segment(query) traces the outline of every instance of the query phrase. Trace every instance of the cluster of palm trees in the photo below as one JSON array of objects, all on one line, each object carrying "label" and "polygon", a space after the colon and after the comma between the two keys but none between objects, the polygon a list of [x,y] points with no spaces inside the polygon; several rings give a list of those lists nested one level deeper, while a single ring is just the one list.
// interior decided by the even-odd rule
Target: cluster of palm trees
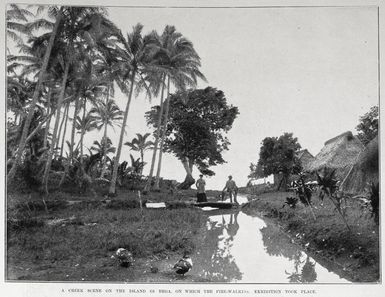
[{"label": "cluster of palm trees", "polygon": [[[143,151],[151,147],[153,151],[151,166],[145,189],[159,188],[159,183],[165,130],[168,120],[168,100],[165,100],[173,88],[179,90],[196,87],[198,78],[206,80],[200,70],[200,59],[191,42],[187,39],[172,26],[166,26],[161,35],[154,31],[144,36],[142,32],[143,26],[139,24],[135,25],[130,33],[125,34],[108,19],[106,9],[100,7],[30,6],[22,7],[12,4],[7,7],[7,31],[8,41],[12,39],[19,54],[12,54],[8,47],[7,66],[7,108],[12,116],[8,123],[8,172],[7,177],[9,182],[13,180],[18,169],[33,155],[43,166],[42,182],[46,190],[53,162],[64,159],[63,154],[66,153],[63,180],[77,157],[81,164],[84,154],[84,135],[94,129],[104,130],[102,140],[94,142],[94,150],[99,150],[102,160],[101,178],[105,175],[107,164],[107,154],[115,154],[111,163],[110,185],[109,193],[115,193],[117,176],[132,97],[144,92],[147,98],[160,97],[161,111],[154,136],[154,142],[147,141],[148,134],[142,135],[138,134],[136,140],[126,143],[131,149],[140,151],[143,164]],[[127,98],[125,109],[121,111],[113,99],[115,85]],[[108,136],[108,128],[117,125],[121,128],[116,150]],[[154,173],[157,154],[158,165],[154,183]],[[75,134],[81,134],[76,145]],[[38,141],[38,148],[32,149]]]}]

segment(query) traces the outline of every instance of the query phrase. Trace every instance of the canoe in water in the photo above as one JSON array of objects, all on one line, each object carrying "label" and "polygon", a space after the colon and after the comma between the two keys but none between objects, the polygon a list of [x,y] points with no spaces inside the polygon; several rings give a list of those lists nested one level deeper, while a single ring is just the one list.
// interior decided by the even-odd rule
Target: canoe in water
[{"label": "canoe in water", "polygon": [[232,206],[237,206],[237,204],[228,202],[198,202],[200,203],[195,203],[194,206],[201,207],[208,207],[224,209],[228,209],[234,207]]}]

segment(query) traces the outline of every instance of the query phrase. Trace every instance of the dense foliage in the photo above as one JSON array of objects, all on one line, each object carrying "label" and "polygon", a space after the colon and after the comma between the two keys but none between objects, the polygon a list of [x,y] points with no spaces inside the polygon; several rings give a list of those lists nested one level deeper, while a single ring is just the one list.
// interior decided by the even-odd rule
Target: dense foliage
[{"label": "dense foliage", "polygon": [[358,137],[363,144],[366,145],[373,139],[377,136],[378,132],[379,113],[378,106],[374,106],[372,107],[371,107],[370,111],[360,117],[360,121],[356,128],[358,132]]},{"label": "dense foliage", "polygon": [[286,176],[292,173],[297,175],[301,170],[301,166],[296,154],[301,148],[301,146],[298,142],[298,139],[291,133],[285,133],[279,137],[267,137],[262,141],[259,156],[258,164],[251,164],[250,168],[251,172],[249,176],[255,178],[267,177],[272,174],[277,174],[281,173]]},{"label": "dense foliage", "polygon": [[[196,165],[201,173],[207,175],[214,175],[213,171],[209,169],[212,166],[226,162],[222,156],[223,151],[228,150],[229,142],[225,134],[230,130],[235,119],[238,114],[238,108],[227,104],[225,96],[223,92],[211,87],[206,88],[175,93],[168,98],[170,106],[169,111],[169,121],[166,129],[165,150],[171,152],[184,164],[187,174],[191,176],[193,166]],[[156,128],[160,106],[154,106],[150,111],[146,113],[148,124]]]},{"label": "dense foliage", "polygon": [[[128,115],[132,97],[144,92],[147,97],[158,96],[162,88],[161,102],[162,106],[165,89],[169,94],[170,86],[183,90],[189,87],[195,87],[198,79],[206,80],[200,70],[200,58],[194,49],[193,44],[172,26],[168,24],[160,35],[154,29],[146,35],[142,33],[143,24],[136,24],[128,33],[124,33],[108,18],[107,9],[100,7],[40,6],[12,5],[7,6],[7,35],[10,46],[7,52],[7,109],[8,113],[7,146],[7,178],[9,183],[19,183],[20,172],[33,173],[33,183],[48,193],[53,175],[59,176],[57,187],[77,178],[86,181],[89,185],[97,178],[109,182],[109,194],[116,194],[115,185],[121,174],[122,168],[120,158],[128,121]],[[130,148],[139,152],[142,164],[137,171],[141,175],[144,165],[143,154],[146,149],[153,149],[155,156],[158,145],[163,146],[163,137],[158,132],[155,146],[148,138],[148,133],[134,141],[126,143],[131,144]],[[85,143],[90,131],[97,129],[103,131],[103,136],[97,140],[92,139],[94,145],[91,149],[98,152],[99,160],[90,167],[85,164],[92,155]],[[124,111],[120,110],[113,98],[117,86],[127,99]],[[120,127],[120,135],[118,143],[113,143],[108,137],[108,127]],[[167,125],[167,105],[159,119],[165,119],[158,126]],[[159,160],[157,175],[158,180],[161,164]],[[152,171],[154,166],[154,158],[151,164]]]}]

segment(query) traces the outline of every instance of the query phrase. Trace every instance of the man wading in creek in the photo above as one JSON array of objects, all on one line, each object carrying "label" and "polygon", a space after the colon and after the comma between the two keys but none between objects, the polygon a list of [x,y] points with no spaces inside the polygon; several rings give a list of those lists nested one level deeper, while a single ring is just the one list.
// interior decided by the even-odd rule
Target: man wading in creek
[{"label": "man wading in creek", "polygon": [[205,191],[205,187],[206,183],[204,179],[202,174],[200,174],[200,178],[198,179],[196,183],[197,191],[197,202],[207,202],[207,199]]},{"label": "man wading in creek", "polygon": [[234,180],[233,180],[231,175],[230,175],[223,190],[223,196],[226,190],[229,194],[230,198],[230,202],[233,203],[233,197],[236,204],[239,204],[237,200],[237,191],[238,189]]}]

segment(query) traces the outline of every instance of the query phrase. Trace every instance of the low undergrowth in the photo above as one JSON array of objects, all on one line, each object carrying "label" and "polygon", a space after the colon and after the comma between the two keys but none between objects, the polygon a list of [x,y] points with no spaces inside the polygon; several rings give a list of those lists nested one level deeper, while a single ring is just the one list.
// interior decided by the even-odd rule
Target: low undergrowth
[{"label": "low undergrowth", "polygon": [[[103,262],[108,266],[111,261],[110,256],[119,248],[125,248],[132,252],[135,258],[157,257],[162,258],[174,253],[181,255],[185,252],[192,252],[195,248],[195,238],[206,221],[198,210],[186,209],[170,210],[166,209],[156,210],[135,208],[127,209],[118,209],[117,207],[89,208],[80,207],[76,204],[69,208],[57,209],[47,213],[43,210],[19,211],[10,212],[8,218],[7,247],[8,269],[19,266],[28,267],[51,265],[59,266],[63,268],[84,263]],[[52,224],[47,223],[54,220],[64,223]],[[9,274],[8,278],[13,279],[18,277]]]},{"label": "low undergrowth", "polygon": [[[315,254],[322,256],[340,265],[344,273],[353,281],[374,282],[379,280],[379,242],[378,227],[372,217],[369,209],[361,206],[359,202],[353,199],[348,199],[342,208],[343,213],[350,230],[335,209],[334,205],[330,201],[326,200],[322,203],[319,201],[314,201],[312,207],[313,214],[310,208],[299,203],[295,209],[288,206],[285,202],[287,197],[291,193],[281,193],[277,192],[263,194],[257,197],[244,207],[244,211],[248,213],[256,212],[277,221],[285,231],[291,234],[292,238]],[[313,212],[315,216],[314,220]]]}]

